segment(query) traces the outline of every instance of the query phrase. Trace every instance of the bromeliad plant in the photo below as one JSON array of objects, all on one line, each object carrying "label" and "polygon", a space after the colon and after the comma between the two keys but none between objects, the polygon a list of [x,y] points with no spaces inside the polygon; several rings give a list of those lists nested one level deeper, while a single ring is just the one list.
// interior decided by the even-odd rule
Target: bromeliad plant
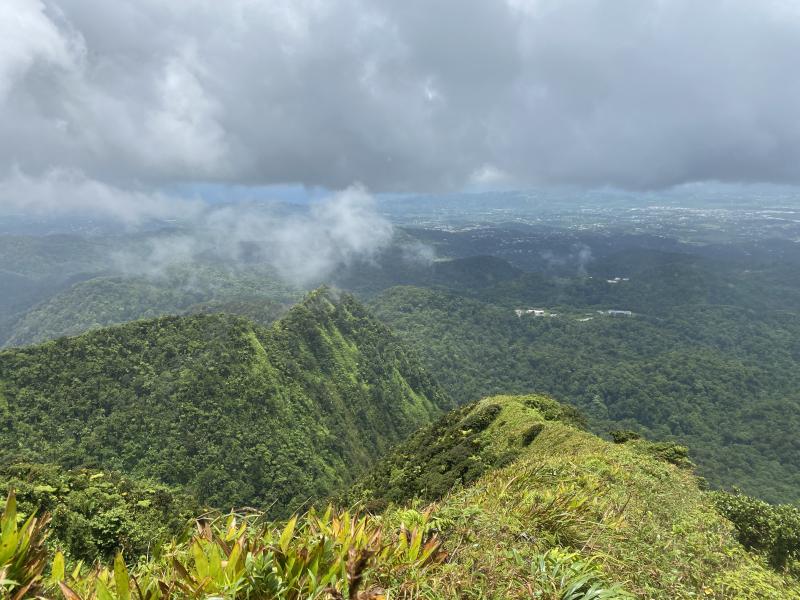
[{"label": "bromeliad plant", "polygon": [[46,527],[49,520],[47,516],[38,517],[33,513],[19,527],[15,493],[12,491],[7,498],[5,509],[0,520],[0,591],[6,599],[17,600],[23,598],[34,597],[40,592],[42,576],[47,560],[47,552],[45,547]]},{"label": "bromeliad plant", "polygon": [[386,534],[378,519],[328,509],[322,516],[313,510],[301,518],[294,517],[283,527],[259,524],[257,516],[230,516],[198,520],[196,532],[186,543],[173,545],[164,550],[159,560],[128,571],[121,555],[117,556],[112,569],[98,567],[86,575],[75,571],[67,577],[62,563],[53,569],[52,581],[66,600],[134,600],[203,599],[294,600],[324,598],[335,600],[376,600],[384,597],[384,588],[390,586],[401,590],[407,577],[444,558],[438,539],[424,534],[425,524],[410,530],[403,528],[392,536]]}]

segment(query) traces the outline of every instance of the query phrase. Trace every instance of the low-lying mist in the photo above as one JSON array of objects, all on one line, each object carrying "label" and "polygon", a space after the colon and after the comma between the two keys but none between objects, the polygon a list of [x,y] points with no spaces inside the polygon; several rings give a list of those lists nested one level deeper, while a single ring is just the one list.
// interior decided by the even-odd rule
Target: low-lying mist
[{"label": "low-lying mist", "polygon": [[300,286],[312,285],[326,279],[336,268],[345,267],[356,261],[370,260],[392,241],[393,228],[390,222],[378,213],[374,199],[362,187],[354,186],[294,211],[279,210],[276,206],[242,203],[210,206],[170,230],[163,230],[146,236],[132,247],[114,252],[112,256],[114,269],[125,274],[158,278],[168,277],[171,270],[202,262],[219,264],[228,268],[267,268],[289,283]]}]

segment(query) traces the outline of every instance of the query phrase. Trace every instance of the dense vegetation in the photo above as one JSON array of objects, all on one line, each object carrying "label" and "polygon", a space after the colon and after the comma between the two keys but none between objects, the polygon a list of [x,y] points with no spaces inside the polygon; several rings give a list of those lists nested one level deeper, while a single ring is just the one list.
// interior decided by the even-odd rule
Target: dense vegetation
[{"label": "dense vegetation", "polygon": [[104,258],[111,251],[111,245],[104,241],[68,235],[0,235],[0,288],[3,292],[0,296],[0,344],[7,338],[16,320],[32,307],[73,284],[87,278],[89,274],[103,270]]},{"label": "dense vegetation", "polygon": [[341,487],[390,447],[450,405],[447,397],[393,335],[351,298],[320,289],[267,329],[243,318],[217,314],[138,321],[40,345],[0,353],[0,447],[4,461],[49,462],[68,468],[83,467],[108,469],[184,487],[204,503],[224,508],[246,504],[268,508],[270,514],[284,515],[313,499],[323,498]]},{"label": "dense vegetation", "polygon": [[[491,598],[560,600],[687,599],[752,599],[800,597],[800,583],[783,568],[770,568],[760,554],[744,550],[731,523],[717,513],[713,496],[700,490],[691,471],[643,453],[642,439],[614,445],[571,426],[576,413],[540,396],[487,398],[440,421],[434,427],[443,437],[467,437],[480,428],[480,443],[471,456],[479,462],[488,450],[494,455],[513,450],[515,456],[507,466],[488,468],[470,483],[455,481],[444,497],[430,505],[413,500],[372,516],[327,509],[295,517],[284,523],[265,522],[260,515],[204,516],[191,536],[154,550],[150,559],[126,565],[121,554],[107,567],[80,567],[60,554],[46,551],[47,517],[43,514],[16,525],[13,497],[3,515],[1,568],[8,577],[0,583],[10,597],[24,589],[47,598],[146,600],[189,598],[376,600],[380,598],[477,599]],[[454,446],[444,443],[436,453],[417,443],[417,466],[423,471],[436,470]],[[410,467],[413,462],[398,458],[394,464]],[[409,444],[401,452],[414,451]]]},{"label": "dense vegetation", "polygon": [[64,470],[54,465],[30,464],[4,464],[0,470],[0,487],[7,492],[15,490],[19,514],[27,517],[36,512],[49,514],[51,519],[49,541],[50,548],[63,551],[68,558],[92,564],[97,560],[110,562],[117,553],[124,550],[129,558],[144,556],[182,533],[188,524],[199,514],[200,505],[185,493],[153,481],[137,480],[117,473],[92,470]]},{"label": "dense vegetation", "polygon": [[653,438],[680,442],[691,447],[702,474],[715,486],[740,486],[745,492],[776,502],[797,502],[800,497],[800,441],[796,434],[800,426],[800,371],[795,367],[800,357],[800,316],[784,312],[759,312],[724,306],[687,305],[653,315],[638,313],[629,318],[613,318],[590,311],[548,305],[559,317],[516,317],[513,300],[502,305],[447,291],[398,286],[382,294],[372,304],[376,314],[421,354],[428,368],[458,402],[468,402],[492,393],[521,393],[534,389],[570,402],[587,415],[597,431],[623,428],[638,430]]},{"label": "dense vegetation", "polygon": [[[354,487],[353,496],[369,503],[379,499],[393,503],[407,484],[428,490],[427,497],[440,496],[431,518],[447,552],[455,547],[456,558],[435,581],[438,588],[470,580],[472,587],[465,587],[476,597],[516,597],[520,566],[546,563],[541,554],[592,563],[606,585],[616,582],[626,591],[643,598],[795,598],[800,594],[800,587],[785,565],[775,566],[780,576],[770,573],[761,557],[746,554],[736,540],[740,533],[717,512],[717,496],[702,492],[690,469],[672,464],[664,445],[636,439],[613,445],[573,427],[574,411],[560,410],[555,402],[540,396],[489,397],[444,417],[384,459]],[[502,469],[485,463],[486,458],[514,455]],[[472,451],[454,454],[452,440],[469,440]],[[472,482],[457,474],[471,476],[469,463],[478,463],[484,473]],[[431,494],[443,475],[449,479],[450,490],[444,484]],[[418,485],[427,477],[430,485]]]},{"label": "dense vegetation", "polygon": [[740,493],[714,492],[713,497],[717,509],[735,525],[739,540],[746,548],[763,553],[775,569],[784,569],[788,567],[796,577],[800,575],[800,509],[793,505],[771,505],[759,499],[746,496]]},{"label": "dense vegetation", "polygon": [[0,591],[13,600],[29,597],[74,600],[115,600],[206,599],[299,600],[315,598],[377,600],[385,597],[380,583],[405,591],[401,597],[414,597],[416,579],[431,565],[443,559],[436,536],[425,533],[425,522],[408,529],[402,525],[392,528],[375,519],[328,510],[323,515],[312,511],[301,518],[293,517],[285,524],[266,522],[258,515],[208,515],[197,521],[197,529],[184,541],[159,550],[162,554],[129,570],[121,554],[117,555],[111,568],[99,566],[89,569],[69,561],[59,552],[49,556],[46,547],[48,516],[30,516],[20,527],[16,522],[16,502],[11,494],[1,519],[0,548]]},{"label": "dense vegetation", "polygon": [[[351,297],[322,289],[286,313],[296,291],[262,270],[204,263],[162,274],[123,277],[106,273],[109,239],[0,237],[0,280],[0,344],[18,345],[92,330],[81,336],[0,353],[0,488],[17,490],[0,527],[0,587],[6,595],[78,598],[410,598],[800,598],[800,509],[790,504],[774,505],[741,493],[705,492],[706,481],[718,488],[737,487],[774,503],[800,501],[800,337],[798,249],[790,242],[696,248],[657,236],[647,240],[596,234],[593,259],[584,261],[582,237],[525,235],[514,226],[501,235],[490,228],[451,233],[417,232],[450,259],[436,260],[406,234],[372,263],[354,263],[336,274],[337,282],[370,298],[377,320]],[[207,504],[223,510],[248,505],[234,520],[208,512],[193,530],[183,526]],[[366,514],[320,509],[330,496]],[[544,308],[558,316],[516,316],[514,308]],[[312,505],[318,510],[283,523],[271,521]],[[632,317],[610,318],[605,310],[634,310]],[[452,401],[463,406],[432,422]],[[599,440],[586,429],[609,435],[614,443]]]}]

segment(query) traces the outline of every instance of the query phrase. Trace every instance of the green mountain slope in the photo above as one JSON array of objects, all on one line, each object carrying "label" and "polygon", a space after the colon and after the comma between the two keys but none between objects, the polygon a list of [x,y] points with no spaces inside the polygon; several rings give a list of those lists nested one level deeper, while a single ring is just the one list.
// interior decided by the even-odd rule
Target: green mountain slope
[{"label": "green mountain slope", "polygon": [[169,288],[157,286],[145,280],[128,280],[121,278],[94,278],[73,285],[29,310],[12,325],[4,346],[22,346],[68,335],[75,335],[107,325],[175,313],[202,299],[195,293],[187,293],[178,286]]},{"label": "green mountain slope", "polygon": [[[581,570],[587,579],[574,589],[586,592],[590,583],[607,589],[615,585],[638,598],[799,598],[800,584],[794,577],[770,569],[764,556],[746,551],[738,542],[735,528],[716,510],[713,495],[702,491],[690,469],[669,462],[684,464],[682,449],[639,440],[613,445],[575,427],[575,412],[543,396],[493,396],[448,414],[416,434],[377,464],[355,487],[350,497],[374,506],[400,503],[386,514],[413,521],[414,510],[401,507],[421,497],[435,502],[428,518],[444,542],[448,563],[425,577],[425,585],[437,591],[432,597],[515,598],[623,598],[621,591],[604,596],[568,595],[564,580]],[[542,586],[538,596],[530,592]]]},{"label": "green mountain slope", "polygon": [[113,246],[105,241],[66,235],[49,235],[37,236],[0,234],[0,331],[0,343],[8,337],[14,321],[33,306],[72,284],[103,269],[104,260]]},{"label": "green mountain slope", "polygon": [[271,514],[286,514],[312,499],[322,498],[339,488],[391,446],[448,406],[450,401],[392,334],[350,297],[319,290],[267,329],[243,318],[221,314],[162,318],[98,330],[75,338],[64,338],[37,346],[0,353],[0,447],[5,459],[56,463],[65,467],[96,466],[184,486],[202,501],[221,507],[247,504],[270,507]]},{"label": "green mountain slope", "polygon": [[800,317],[789,313],[752,311],[724,306],[691,306],[676,308],[658,316],[637,314],[630,318],[614,318],[591,311],[555,306],[558,317],[515,316],[513,306],[528,307],[532,304],[500,305],[437,290],[404,287],[389,289],[371,304],[376,314],[421,355],[426,365],[452,396],[462,403],[495,393],[523,393],[532,389],[569,401],[581,410],[599,432],[621,427],[634,428],[655,439],[676,440],[691,447],[703,476],[716,486],[739,486],[746,492],[774,502],[796,502],[800,497],[800,441],[795,433],[800,425],[800,371],[795,367],[800,357]]}]

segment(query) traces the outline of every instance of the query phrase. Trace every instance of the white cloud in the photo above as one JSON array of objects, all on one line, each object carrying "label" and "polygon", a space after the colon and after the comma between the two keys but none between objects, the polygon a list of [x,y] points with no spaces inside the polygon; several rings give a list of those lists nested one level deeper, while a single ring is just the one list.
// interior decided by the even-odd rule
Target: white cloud
[{"label": "white cloud", "polygon": [[72,43],[66,33],[58,28],[45,13],[44,3],[37,0],[4,0],[0,5],[0,100],[11,87],[31,68],[38,62],[67,68],[72,62]]},{"label": "white cloud", "polygon": [[203,206],[200,202],[165,195],[161,193],[125,190],[88,178],[81,171],[54,169],[39,177],[32,177],[14,168],[8,176],[0,180],[0,215],[17,214],[29,214],[52,217],[81,215],[113,219],[129,224],[136,224],[146,220],[179,217],[186,219],[198,215]]},{"label": "white cloud", "polygon": [[391,224],[377,212],[373,198],[361,187],[351,187],[311,205],[308,211],[288,215],[270,212],[269,207],[240,204],[217,208],[211,207],[186,223],[180,232],[171,235],[159,234],[147,240],[145,254],[125,252],[117,255],[117,264],[126,272],[156,276],[168,274],[170,268],[210,257],[230,266],[248,263],[266,265],[272,268],[286,280],[303,285],[321,282],[336,269],[358,260],[368,260],[391,242],[393,231]]},{"label": "white cloud", "polygon": [[189,169],[196,167],[206,173],[221,173],[225,171],[226,151],[225,133],[216,119],[221,110],[220,104],[208,95],[192,68],[199,63],[196,51],[187,48],[181,55],[171,57],[166,61],[161,78],[157,83],[158,104],[146,117],[144,137],[158,145],[158,152],[153,152],[154,168],[162,168],[161,162],[166,161],[180,168]]}]

